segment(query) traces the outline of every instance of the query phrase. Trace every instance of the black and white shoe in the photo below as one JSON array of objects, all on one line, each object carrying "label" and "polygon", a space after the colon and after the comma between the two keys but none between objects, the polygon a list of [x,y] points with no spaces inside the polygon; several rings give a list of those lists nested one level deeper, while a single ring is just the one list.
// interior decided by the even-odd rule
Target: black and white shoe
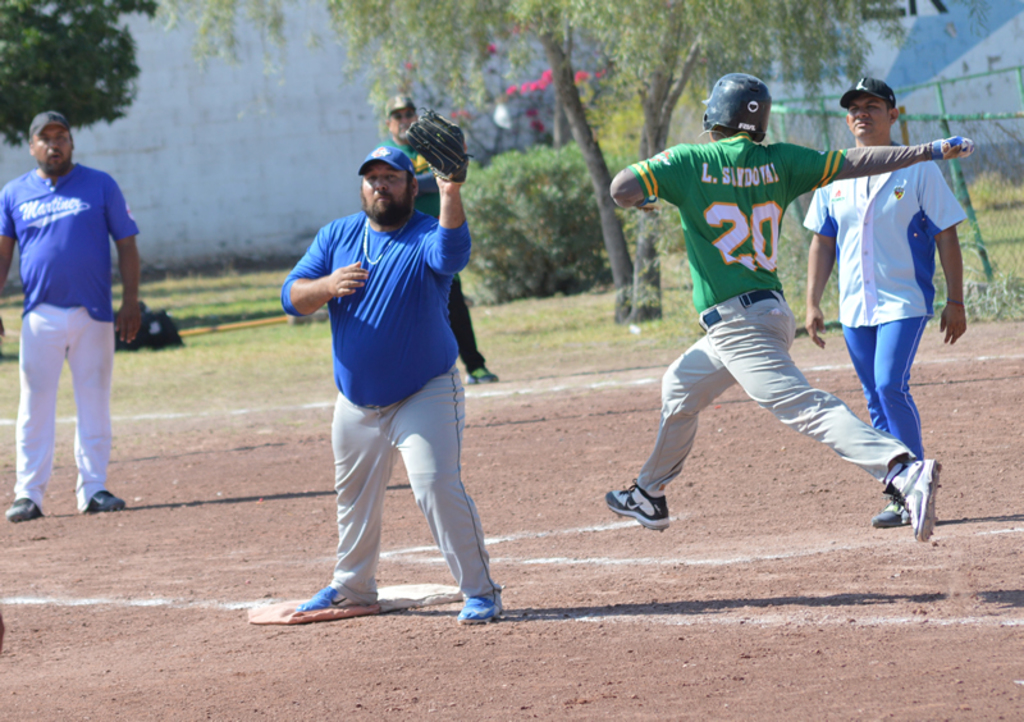
[{"label": "black and white shoe", "polygon": [[43,517],[43,513],[30,498],[21,498],[16,500],[12,506],[6,511],[6,517],[10,522],[15,523],[31,520]]},{"label": "black and white shoe", "polygon": [[902,496],[917,540],[923,542],[929,541],[937,520],[935,502],[942,465],[933,459],[895,465],[886,479],[887,487],[891,484]]},{"label": "black and white shoe", "polygon": [[624,490],[610,491],[605,497],[608,508],[616,514],[632,517],[645,527],[653,530],[664,531],[670,524],[666,499],[662,497],[658,498],[650,496],[634,483],[630,488]]},{"label": "black and white shoe", "polygon": [[119,511],[125,509],[126,505],[124,501],[105,490],[102,490],[93,495],[84,513],[101,513]]}]

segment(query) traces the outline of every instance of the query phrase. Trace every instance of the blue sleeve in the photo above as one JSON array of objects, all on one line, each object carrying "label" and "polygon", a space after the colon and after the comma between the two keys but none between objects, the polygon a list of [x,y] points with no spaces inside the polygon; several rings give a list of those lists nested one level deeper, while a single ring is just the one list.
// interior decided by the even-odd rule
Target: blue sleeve
[{"label": "blue sleeve", "polygon": [[823,236],[834,238],[838,236],[838,227],[835,219],[831,216],[828,205],[829,189],[830,185],[815,191],[804,221],[804,226],[813,232]]},{"label": "blue sleeve", "polygon": [[17,239],[17,232],[10,206],[10,198],[9,187],[5,187],[0,195],[0,235]]},{"label": "blue sleeve", "polygon": [[138,234],[139,230],[135,222],[132,218],[126,201],[116,181],[111,177],[107,175],[107,187],[104,194],[106,207],[105,211],[108,230],[112,238],[116,241]]},{"label": "blue sleeve", "polygon": [[471,238],[467,223],[465,222],[457,229],[446,229],[438,224],[432,232],[428,234],[425,255],[426,264],[436,272],[443,275],[453,275],[465,268],[469,261],[471,250]]},{"label": "blue sleeve", "polygon": [[333,247],[331,230],[334,223],[321,229],[313,242],[288,276],[283,285],[281,293],[281,303],[286,313],[295,316],[300,316],[304,315],[295,308],[291,300],[291,287],[298,279],[308,279],[315,280],[329,275],[332,271],[331,267],[332,255],[331,251]]}]

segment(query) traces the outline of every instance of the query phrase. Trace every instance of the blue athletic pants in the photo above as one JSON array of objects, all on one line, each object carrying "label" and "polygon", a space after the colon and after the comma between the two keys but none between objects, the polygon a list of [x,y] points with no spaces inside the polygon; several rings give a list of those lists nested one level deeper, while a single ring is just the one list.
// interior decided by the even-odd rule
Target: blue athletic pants
[{"label": "blue athletic pants", "polygon": [[853,327],[842,326],[850,356],[863,388],[873,426],[893,435],[909,447],[918,459],[924,459],[920,416],[909,391],[910,370],[928,317],[915,317],[881,324],[877,326]]}]

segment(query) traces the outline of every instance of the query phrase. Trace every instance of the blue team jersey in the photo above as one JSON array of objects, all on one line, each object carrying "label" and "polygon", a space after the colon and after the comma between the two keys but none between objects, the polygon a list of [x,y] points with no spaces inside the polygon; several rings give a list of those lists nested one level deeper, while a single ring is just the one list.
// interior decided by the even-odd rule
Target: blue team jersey
[{"label": "blue team jersey", "polygon": [[77,164],[53,186],[34,170],[6,184],[0,194],[0,234],[18,240],[21,278],[25,296],[24,314],[43,303],[65,308],[83,306],[94,320],[113,322],[110,240],[122,240],[139,232],[117,183],[106,173]]},{"label": "blue team jersey", "polygon": [[332,329],[335,383],[342,394],[353,403],[363,406],[385,406],[401,401],[421,389],[431,379],[450,370],[458,356],[457,344],[449,325],[447,306],[452,277],[468,263],[472,243],[466,223],[456,230],[439,227],[438,220],[416,210],[405,228],[389,233],[378,233],[371,229],[363,212],[336,220],[320,230],[311,246],[284,282],[281,301],[286,313],[300,315],[291,302],[291,287],[298,278],[317,279],[330,275],[334,270],[357,262],[370,273],[364,287],[345,297],[331,299],[328,303]]}]

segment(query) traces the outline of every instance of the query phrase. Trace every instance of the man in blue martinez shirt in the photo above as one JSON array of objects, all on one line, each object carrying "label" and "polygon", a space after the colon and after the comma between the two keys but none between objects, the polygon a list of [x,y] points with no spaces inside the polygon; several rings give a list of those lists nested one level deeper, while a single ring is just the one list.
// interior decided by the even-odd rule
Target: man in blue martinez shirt
[{"label": "man in blue martinez shirt", "polygon": [[[927,162],[882,175],[837,181],[815,192],[804,223],[814,234],[809,254],[806,327],[813,341],[824,349],[825,341],[818,335],[825,327],[820,301],[835,262],[839,261],[840,316],[846,344],[866,397],[872,425],[897,437],[919,458],[924,458],[920,416],[909,390],[910,369],[927,322],[933,315],[935,254],[937,248],[948,290],[939,325],[946,343],[953,344],[966,330],[962,260],[956,225],[966,218],[935,162]],[[863,78],[843,95],[839,103],[847,112],[846,121],[858,147],[892,146],[890,133],[899,116],[893,91],[883,80]],[[897,493],[871,523],[877,528],[898,527],[910,523],[903,501]]]},{"label": "man in blue martinez shirt", "polygon": [[437,219],[413,209],[418,188],[413,163],[400,149],[383,145],[370,153],[359,169],[362,212],[334,221],[323,228],[283,284],[281,299],[286,313],[307,316],[327,303],[331,321],[335,381],[339,390],[332,425],[339,536],[336,566],[331,583],[297,611],[375,604],[384,496],[397,454],[402,456],[416,501],[466,601],[457,621],[464,624],[490,623],[502,612],[501,587],[491,579],[483,532],[477,511],[461,480],[461,449],[465,420],[465,393],[455,361],[459,350],[445,314],[452,277],[467,264],[472,244],[460,196],[461,185],[438,179],[441,210]]},{"label": "man in blue martinez shirt", "polygon": [[[137,227],[119,187],[108,174],[72,162],[74,146],[69,123],[59,112],[47,111],[36,116],[30,124],[30,152],[39,167],[8,183],[0,193],[0,290],[5,284],[17,242],[25,300],[20,341],[20,397],[16,433],[16,470],[15,501],[6,514],[8,521],[19,522],[42,517],[44,494],[52,473],[58,382],[66,358],[72,374],[77,415],[75,453],[78,470],[76,493],[79,512],[121,511],[126,504],[105,489],[112,441],[110,398],[116,333],[126,342],[133,340],[142,321],[138,298],[140,261],[136,243]],[[112,305],[110,238],[115,241],[122,284],[122,305],[115,317]]]}]

